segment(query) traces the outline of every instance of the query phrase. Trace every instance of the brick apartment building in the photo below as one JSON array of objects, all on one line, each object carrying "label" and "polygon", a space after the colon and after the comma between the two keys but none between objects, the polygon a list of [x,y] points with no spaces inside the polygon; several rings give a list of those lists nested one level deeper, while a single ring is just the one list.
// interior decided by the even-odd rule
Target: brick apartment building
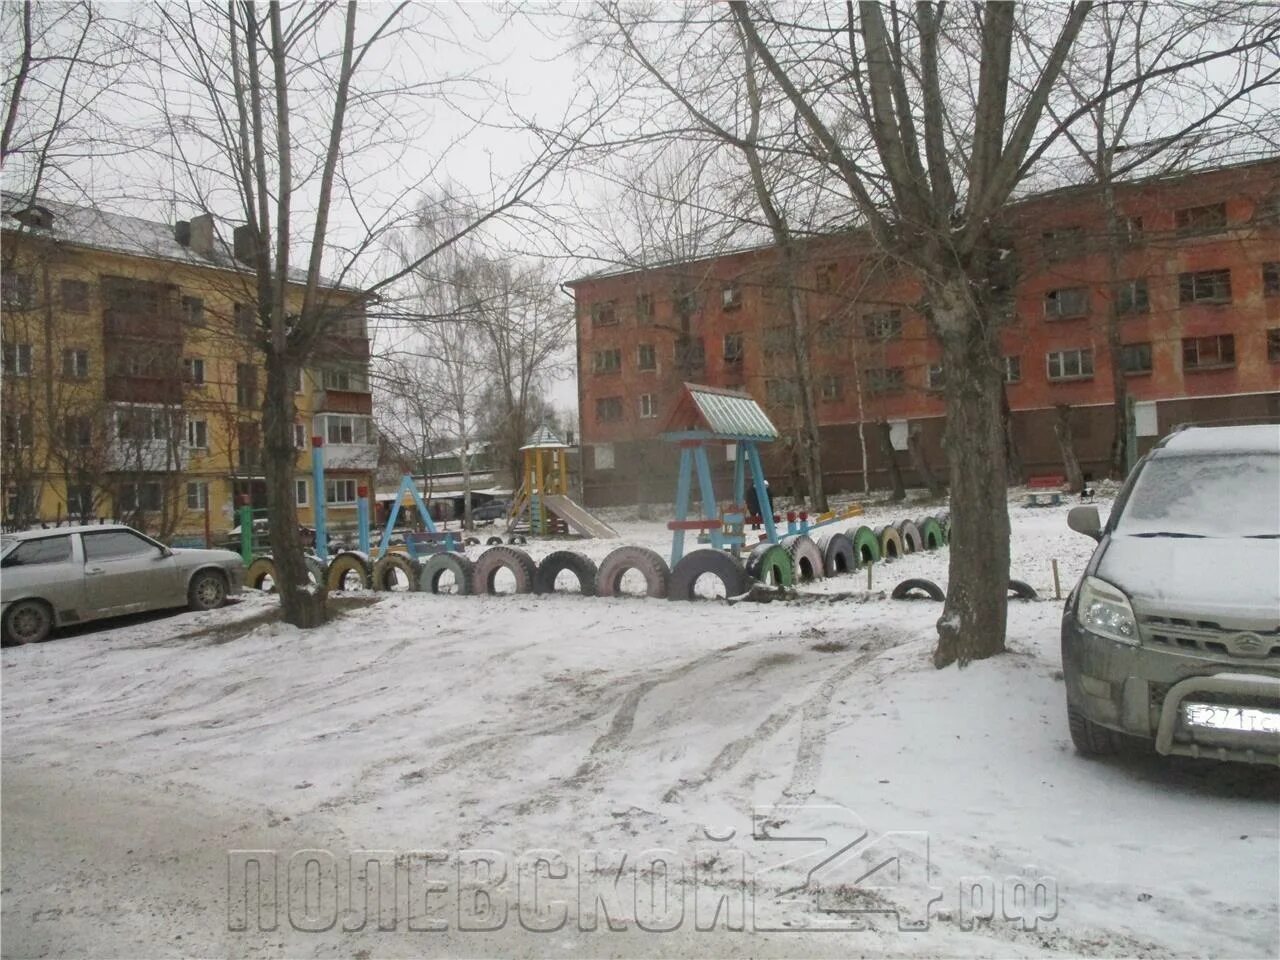
[{"label": "brick apartment building", "polygon": [[[1116,309],[1123,379],[1133,400],[1139,453],[1181,421],[1280,415],[1280,158],[1124,184],[1116,188],[1119,230],[1111,233],[1097,186],[1072,187],[1030,198],[1011,207],[1007,226],[1016,279],[1016,313],[1001,334],[1013,436],[1026,473],[1062,472],[1061,451],[1053,430],[1058,405],[1068,405],[1077,454],[1086,473],[1106,475],[1113,436],[1113,380],[1107,328]],[[584,496],[589,505],[668,500],[674,493],[675,451],[658,438],[683,380],[746,390],[763,402],[784,434],[795,431],[788,321],[776,276],[776,251],[761,246],[695,262],[583,278],[570,283],[576,298]],[[828,491],[862,490],[864,455],[871,488],[887,486],[888,472],[876,425],[888,422],[897,449],[903,449],[908,428],[918,422],[927,464],[945,477],[941,351],[916,309],[922,289],[912,274],[876,255],[863,235],[854,232],[809,240],[800,277]],[[786,491],[790,474],[786,443],[767,448],[767,464],[774,486]],[[914,480],[905,454],[895,456],[910,483]],[[1120,270],[1109,268],[1113,240]]]}]

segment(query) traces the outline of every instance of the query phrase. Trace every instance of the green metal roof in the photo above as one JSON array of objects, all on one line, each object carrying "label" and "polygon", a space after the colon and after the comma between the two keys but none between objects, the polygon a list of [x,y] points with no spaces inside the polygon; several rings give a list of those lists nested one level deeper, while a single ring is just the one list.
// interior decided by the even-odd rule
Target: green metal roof
[{"label": "green metal roof", "polygon": [[519,449],[523,450],[537,448],[558,448],[567,449],[567,445],[546,425],[542,425],[533,432],[524,446]]},{"label": "green metal roof", "polygon": [[779,433],[763,409],[749,394],[701,385],[685,383],[686,389],[706,425],[713,433],[730,438],[770,441],[778,438]]}]

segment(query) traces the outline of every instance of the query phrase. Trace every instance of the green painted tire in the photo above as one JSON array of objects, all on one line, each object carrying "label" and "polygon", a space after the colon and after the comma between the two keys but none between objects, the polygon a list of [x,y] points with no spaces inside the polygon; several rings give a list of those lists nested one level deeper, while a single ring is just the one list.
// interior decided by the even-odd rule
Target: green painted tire
[{"label": "green painted tire", "polygon": [[941,524],[932,516],[926,516],[920,520],[918,524],[924,549],[932,551],[944,545],[945,537]]},{"label": "green painted tire", "polygon": [[867,563],[874,563],[879,561],[881,557],[881,552],[879,539],[871,529],[865,525],[849,529],[847,534],[853,542],[856,566],[860,567]]},{"label": "green painted tire", "polygon": [[759,544],[751,550],[746,562],[745,569],[748,576],[767,585],[788,587],[794,584],[794,565],[790,553],[780,545],[765,542]]}]

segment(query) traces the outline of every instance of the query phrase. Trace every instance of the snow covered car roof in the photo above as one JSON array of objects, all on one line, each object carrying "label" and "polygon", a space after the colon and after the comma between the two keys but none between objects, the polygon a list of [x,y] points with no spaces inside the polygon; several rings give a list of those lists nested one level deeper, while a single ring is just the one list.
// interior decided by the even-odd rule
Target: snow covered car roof
[{"label": "snow covered car roof", "polygon": [[1191,426],[1170,435],[1159,449],[1164,454],[1243,453],[1267,453],[1280,455],[1280,424],[1252,424],[1227,426]]}]

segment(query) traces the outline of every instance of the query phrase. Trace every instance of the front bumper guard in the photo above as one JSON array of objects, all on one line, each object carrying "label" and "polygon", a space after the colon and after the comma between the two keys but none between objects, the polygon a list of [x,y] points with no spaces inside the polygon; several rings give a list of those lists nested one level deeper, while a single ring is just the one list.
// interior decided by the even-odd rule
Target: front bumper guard
[{"label": "front bumper guard", "polygon": [[[1162,755],[1173,754],[1222,759],[1245,759],[1255,762],[1261,756],[1273,756],[1276,763],[1280,765],[1280,735],[1256,735],[1214,731],[1215,738],[1226,737],[1238,743],[1198,743],[1193,737],[1189,744],[1175,740],[1183,701],[1193,694],[1225,694],[1229,696],[1266,697],[1280,702],[1280,677],[1226,673],[1208,676],[1189,677],[1174,684],[1165,695],[1154,748]],[[1261,750],[1245,743],[1257,743],[1260,739],[1265,745]]]}]

